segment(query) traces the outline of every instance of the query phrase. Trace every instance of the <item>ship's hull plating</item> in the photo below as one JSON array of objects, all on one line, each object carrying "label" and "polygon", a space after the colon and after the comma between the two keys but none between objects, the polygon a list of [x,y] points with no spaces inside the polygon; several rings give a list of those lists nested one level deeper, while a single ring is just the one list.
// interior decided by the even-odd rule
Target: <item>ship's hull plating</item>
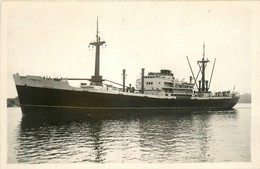
[{"label": "ship's hull plating", "polygon": [[231,99],[224,98],[222,99],[190,99],[192,98],[172,99],[152,98],[148,97],[132,96],[121,94],[114,94],[84,91],[67,90],[46,88],[25,86],[16,85],[17,90],[22,111],[25,115],[30,109],[49,108],[58,108],[64,110],[76,110],[83,111],[89,109],[159,109],[201,109],[231,109],[238,101],[239,97],[235,97]]}]

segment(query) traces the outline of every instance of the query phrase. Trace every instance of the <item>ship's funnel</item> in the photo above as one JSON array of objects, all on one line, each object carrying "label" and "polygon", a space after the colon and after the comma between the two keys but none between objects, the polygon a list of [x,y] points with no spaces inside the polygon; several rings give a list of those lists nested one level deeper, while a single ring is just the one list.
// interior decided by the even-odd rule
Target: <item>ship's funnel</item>
[{"label": "ship's funnel", "polygon": [[141,93],[144,94],[144,70],[146,69],[142,68],[141,79]]}]

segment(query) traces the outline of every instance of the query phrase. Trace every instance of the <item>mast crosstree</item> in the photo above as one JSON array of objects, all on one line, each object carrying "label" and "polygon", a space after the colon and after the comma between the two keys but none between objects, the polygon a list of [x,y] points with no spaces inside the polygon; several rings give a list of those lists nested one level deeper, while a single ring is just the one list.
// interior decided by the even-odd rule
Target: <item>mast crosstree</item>
[{"label": "mast crosstree", "polygon": [[[209,92],[210,85],[211,83],[212,77],[214,70],[216,59],[214,60],[214,64],[212,70],[210,78],[210,82],[208,84],[208,80],[205,80],[205,70],[207,66],[207,63],[210,62],[208,59],[205,59],[205,42],[203,45],[203,55],[202,60],[197,61],[198,67],[199,65],[199,70],[197,75],[195,79],[195,77],[191,66],[187,55],[187,58],[190,68],[194,81],[195,80],[194,84],[195,84],[198,90],[198,92]],[[201,73],[201,80],[199,80],[199,88],[197,84],[197,79],[200,73]]]},{"label": "mast crosstree", "polygon": [[203,91],[208,91],[209,87],[208,89],[208,82],[209,81],[205,80],[205,69],[207,65],[207,64],[209,61],[207,58],[205,61],[205,42],[203,45],[203,56],[202,60],[201,60],[197,62],[201,68],[201,72],[202,76],[200,81],[199,82],[199,91],[205,92]]},{"label": "mast crosstree", "polygon": [[105,41],[101,41],[100,39],[98,27],[98,16],[97,19],[97,28],[96,37],[96,41],[92,42],[88,45],[93,46],[97,47],[96,48],[95,61],[95,72],[94,76],[91,77],[91,82],[98,83],[96,84],[101,84],[102,82],[102,76],[100,76],[100,71],[99,73],[100,69],[100,46],[101,46],[106,43]]}]

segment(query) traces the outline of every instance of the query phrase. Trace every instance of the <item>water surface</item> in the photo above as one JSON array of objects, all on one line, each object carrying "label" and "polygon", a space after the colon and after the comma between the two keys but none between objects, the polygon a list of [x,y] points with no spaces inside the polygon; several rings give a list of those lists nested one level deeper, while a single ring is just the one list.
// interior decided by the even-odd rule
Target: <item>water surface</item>
[{"label": "water surface", "polygon": [[168,110],[160,111],[156,110],[148,112],[142,110],[130,112],[113,112],[108,116],[95,117],[88,115],[84,115],[73,118],[41,118],[22,116],[20,108],[8,108],[8,163],[75,163],[79,162],[92,163],[98,163],[123,162],[130,163],[134,162],[149,163],[204,162],[248,162],[251,160],[250,151],[250,142],[251,104],[238,104],[233,110],[223,111],[185,111],[179,112]]}]

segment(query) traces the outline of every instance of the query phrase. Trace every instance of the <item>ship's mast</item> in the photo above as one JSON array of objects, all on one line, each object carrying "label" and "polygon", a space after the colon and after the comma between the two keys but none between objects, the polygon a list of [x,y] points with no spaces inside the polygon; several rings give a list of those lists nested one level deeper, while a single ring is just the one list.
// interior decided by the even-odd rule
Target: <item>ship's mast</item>
[{"label": "ship's mast", "polygon": [[103,41],[100,41],[100,38],[98,34],[99,33],[98,26],[98,16],[97,19],[97,28],[96,37],[96,41],[90,43],[89,45],[95,46],[96,48],[95,63],[95,72],[94,76],[91,77],[91,82],[93,82],[97,84],[101,84],[102,82],[102,75],[101,77],[99,73],[100,67],[100,46],[101,46],[107,42]]},{"label": "ship's mast", "polygon": [[205,92],[203,91],[208,91],[208,81],[205,81],[205,70],[206,66],[209,61],[207,58],[205,61],[205,42],[203,45],[203,56],[202,60],[198,61],[198,64],[201,64],[201,69],[202,67],[201,74],[202,72],[201,82],[198,83],[201,83],[201,89],[199,86],[199,91]]}]

